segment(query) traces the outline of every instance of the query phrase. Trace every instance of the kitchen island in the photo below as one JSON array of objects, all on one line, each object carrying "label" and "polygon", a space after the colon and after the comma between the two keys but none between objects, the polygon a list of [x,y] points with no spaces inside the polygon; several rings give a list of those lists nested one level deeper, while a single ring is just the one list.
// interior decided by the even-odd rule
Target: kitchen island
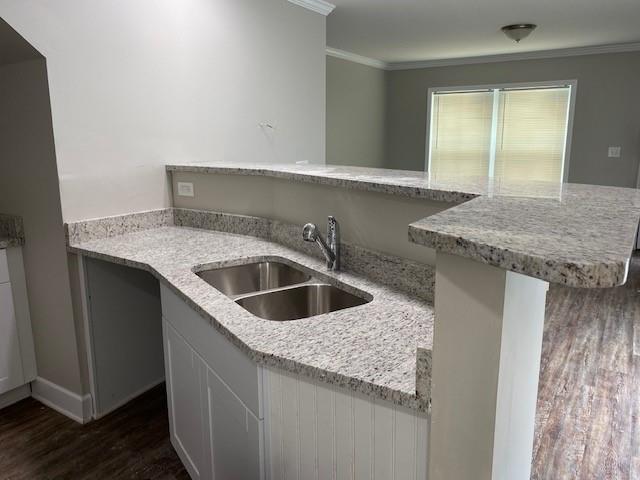
[{"label": "kitchen island", "polygon": [[[503,478],[524,479],[529,477],[545,300],[549,282],[590,289],[624,284],[640,217],[640,194],[635,190],[584,185],[535,183],[507,184],[485,179],[432,179],[427,173],[312,165],[276,166],[215,164],[168,165],[177,192],[176,182],[197,179],[196,191],[207,196],[207,176],[218,179],[217,188],[229,180],[234,186],[227,204],[248,209],[269,205],[270,195],[292,196],[282,190],[290,183],[313,188],[313,201],[321,194],[328,200],[345,192],[362,192],[379,196],[365,199],[410,199],[412,209],[421,202],[441,202],[440,211],[406,222],[404,232],[414,244],[426,247],[423,264],[366,250],[366,261],[354,262],[384,284],[419,292],[416,283],[426,286],[414,310],[414,300],[398,301],[393,293],[346,272],[330,279],[371,294],[372,302],[356,308],[317,317],[327,322],[310,322],[310,337],[305,328],[290,336],[296,326],[240,327],[237,322],[257,322],[223,296],[211,304],[212,289],[193,274],[198,265],[231,261],[203,247],[209,240],[193,243],[174,227],[199,227],[269,239],[271,254],[317,270],[322,267],[297,256],[303,247],[291,240],[302,225],[281,226],[283,221],[222,212],[199,213],[179,208],[116,219],[106,219],[68,226],[71,251],[148,269],[257,363],[333,385],[420,412],[430,411],[429,470],[431,479]],[[246,178],[277,179],[274,189],[238,188]],[[164,252],[154,245],[173,243],[172,236],[182,245],[200,253],[192,258],[177,247]],[[172,272],[157,255],[181,262],[180,268]],[[435,310],[428,306],[433,290],[431,263],[435,263]],[[358,202],[333,203],[349,215]],[[248,244],[230,252],[252,251],[265,245]],[[150,228],[160,238],[144,241],[144,230]],[[291,249],[277,254],[273,243]],[[301,201],[295,205],[304,212],[308,205]],[[258,338],[246,335],[255,328]],[[192,220],[207,217],[203,225]],[[175,204],[186,202],[174,196]],[[385,259],[381,265],[370,259]]]}]

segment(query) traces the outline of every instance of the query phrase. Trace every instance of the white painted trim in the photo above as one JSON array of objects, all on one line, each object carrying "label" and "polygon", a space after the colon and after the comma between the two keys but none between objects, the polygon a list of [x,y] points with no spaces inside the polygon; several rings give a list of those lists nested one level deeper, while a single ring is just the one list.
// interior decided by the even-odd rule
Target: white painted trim
[{"label": "white painted trim", "polygon": [[451,66],[478,64],[512,61],[555,58],[577,56],[598,54],[617,53],[640,51],[640,42],[619,44],[547,50],[471,57],[455,58],[402,62],[391,62],[387,64],[386,69],[391,71],[429,68]]},{"label": "white painted trim", "polygon": [[497,149],[497,138],[498,122],[500,99],[495,88],[493,92],[492,125],[491,126],[491,142],[490,146],[489,169],[488,174],[489,178],[495,178],[495,165]]},{"label": "white painted trim", "polygon": [[433,94],[435,90],[434,88],[429,88],[427,94],[427,108],[425,147],[425,163],[424,170],[428,173],[429,181],[431,181],[431,170],[430,166],[431,162],[432,140],[433,136],[433,100]]},{"label": "white painted trim", "polygon": [[30,384],[26,384],[21,386],[7,392],[0,394],[0,410],[11,405],[31,396],[31,391]]},{"label": "white painted trim", "polygon": [[325,16],[329,15],[336,7],[332,4],[323,0],[288,0],[289,2],[297,5],[317,13],[319,13]]},{"label": "white painted trim", "polygon": [[84,424],[91,420],[92,416],[92,403],[90,394],[81,396],[41,377],[37,377],[31,384],[32,394],[33,398],[73,420],[79,423]]},{"label": "white painted trim", "polygon": [[364,65],[375,68],[386,70],[389,66],[386,62],[345,51],[329,47],[326,47],[326,55],[348,61]]},{"label": "white painted trim", "polygon": [[163,377],[154,381],[123,399],[119,402],[104,412],[96,413],[92,417],[97,420],[111,413],[125,405],[136,398],[150,390],[159,385],[165,381],[164,375]]},{"label": "white painted trim", "polygon": [[576,101],[577,97],[577,93],[578,79],[566,81],[569,86],[570,84],[570,101],[567,122],[567,128],[565,142],[565,152],[564,152],[562,176],[563,182],[567,183],[569,180],[569,176],[571,153],[573,133]]}]

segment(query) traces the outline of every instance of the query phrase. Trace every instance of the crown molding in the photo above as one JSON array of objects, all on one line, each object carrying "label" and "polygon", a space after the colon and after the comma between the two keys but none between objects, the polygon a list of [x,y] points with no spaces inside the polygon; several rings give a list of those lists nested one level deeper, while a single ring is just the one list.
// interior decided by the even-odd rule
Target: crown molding
[{"label": "crown molding", "polygon": [[406,62],[397,62],[387,63],[386,70],[406,70],[439,67],[512,61],[555,58],[588,55],[640,51],[640,42],[630,43],[605,45],[559,49],[494,55],[473,57],[456,58]]},{"label": "crown molding", "polygon": [[387,70],[389,66],[386,62],[355,54],[350,52],[345,51],[328,47],[326,49],[326,55],[337,58],[372,67]]},{"label": "crown molding", "polygon": [[297,5],[325,16],[329,15],[335,8],[336,6],[323,0],[288,0],[289,2]]}]

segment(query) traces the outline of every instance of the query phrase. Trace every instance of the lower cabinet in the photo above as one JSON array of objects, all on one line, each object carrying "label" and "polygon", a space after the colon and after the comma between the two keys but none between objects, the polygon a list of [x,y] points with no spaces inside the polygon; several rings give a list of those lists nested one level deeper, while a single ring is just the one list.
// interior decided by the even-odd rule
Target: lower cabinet
[{"label": "lower cabinet", "polygon": [[264,478],[263,455],[263,423],[227,385],[214,369],[206,363],[169,321],[163,318],[163,329],[166,376],[171,441],[191,477],[198,480],[257,480]]},{"label": "lower cabinet", "polygon": [[206,448],[206,439],[208,435],[206,417],[206,403],[203,397],[203,384],[206,380],[204,363],[186,342],[167,321],[163,319],[163,329],[166,381],[169,417],[170,435],[171,441],[185,467],[193,479],[205,479],[211,476],[207,474],[209,463]]},{"label": "lower cabinet", "polygon": [[16,247],[7,249],[0,249],[0,404],[2,404],[2,395],[27,384],[36,378],[36,369],[34,349],[21,248]]},{"label": "lower cabinet", "polygon": [[207,406],[210,452],[212,452],[213,478],[234,480],[255,479],[262,479],[262,457],[261,452],[262,424],[222,382],[219,378],[211,369],[207,369]]},{"label": "lower cabinet", "polygon": [[0,283],[0,390],[0,394],[7,392],[23,384],[24,383],[21,353],[13,302],[11,285],[8,283]]},{"label": "lower cabinet", "polygon": [[427,478],[429,418],[426,414],[299,375],[257,365],[171,291],[162,285],[163,333],[171,441],[191,477],[196,480],[249,480],[367,479],[423,480]]}]

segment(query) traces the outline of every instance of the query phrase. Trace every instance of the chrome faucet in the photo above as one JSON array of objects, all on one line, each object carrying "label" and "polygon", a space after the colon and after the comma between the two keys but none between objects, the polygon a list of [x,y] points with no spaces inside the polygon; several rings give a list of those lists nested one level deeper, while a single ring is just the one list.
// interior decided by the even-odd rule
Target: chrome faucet
[{"label": "chrome faucet", "polygon": [[323,239],[316,225],[308,222],[303,229],[303,239],[308,242],[316,242],[326,259],[328,269],[336,271],[340,269],[340,238],[339,225],[334,216],[328,216],[327,241]]}]

